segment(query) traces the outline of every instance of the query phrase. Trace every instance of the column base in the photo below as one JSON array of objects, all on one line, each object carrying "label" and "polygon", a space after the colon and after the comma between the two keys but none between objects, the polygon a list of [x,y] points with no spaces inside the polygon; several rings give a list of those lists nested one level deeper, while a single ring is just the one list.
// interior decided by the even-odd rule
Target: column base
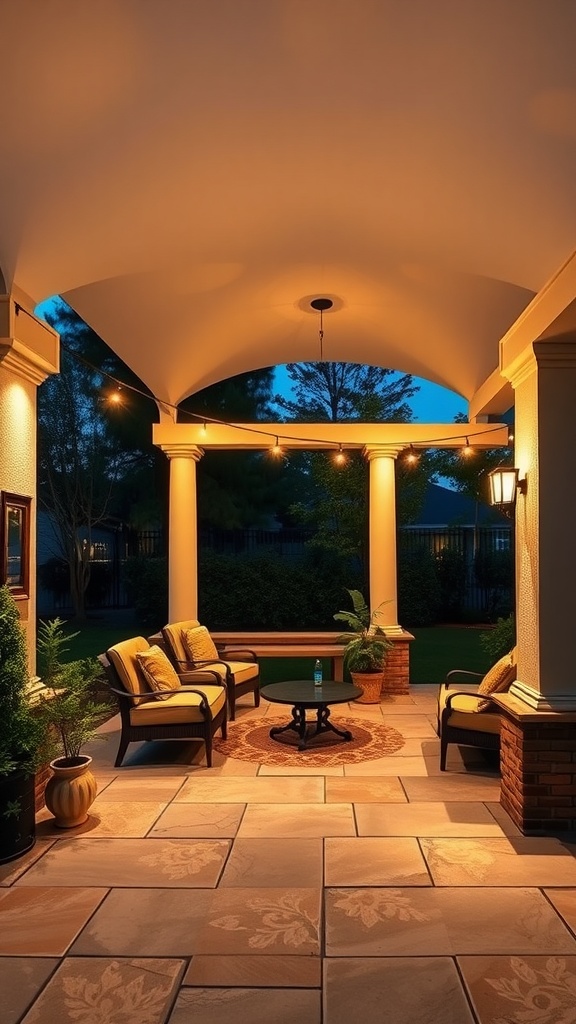
[{"label": "column base", "polygon": [[501,731],[501,805],[523,834],[553,834],[576,830],[576,730],[574,726],[574,716],[557,715],[557,721],[551,722],[549,713],[541,723],[513,720],[503,715]]},{"label": "column base", "polygon": [[392,642],[393,646],[388,652],[382,687],[382,695],[409,695],[409,645],[415,636],[400,628],[400,634],[389,634],[387,629],[387,638]]}]

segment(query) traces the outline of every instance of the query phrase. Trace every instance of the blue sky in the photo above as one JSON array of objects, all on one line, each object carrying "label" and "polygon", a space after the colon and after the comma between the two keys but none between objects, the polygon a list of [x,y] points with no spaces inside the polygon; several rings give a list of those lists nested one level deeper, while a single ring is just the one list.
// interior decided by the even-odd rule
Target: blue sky
[{"label": "blue sky", "polygon": [[[461,412],[467,413],[467,403],[462,397],[447,389],[419,377],[414,377],[414,382],[420,389],[410,403],[416,421],[425,423],[452,422],[456,413]],[[284,366],[278,366],[276,370],[276,387],[278,391],[282,392],[289,387],[289,380]]]}]

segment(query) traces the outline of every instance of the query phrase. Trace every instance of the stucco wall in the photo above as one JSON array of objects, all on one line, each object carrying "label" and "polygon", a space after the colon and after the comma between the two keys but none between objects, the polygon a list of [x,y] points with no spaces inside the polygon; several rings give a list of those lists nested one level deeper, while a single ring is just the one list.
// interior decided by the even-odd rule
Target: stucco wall
[{"label": "stucco wall", "polygon": [[21,618],[26,629],[31,673],[35,671],[35,653],[36,631],[35,615],[36,593],[36,385],[14,374],[0,363],[0,490],[31,497],[30,548],[30,593],[28,599],[17,601]]},{"label": "stucco wall", "polygon": [[516,389],[515,445],[515,464],[520,471],[520,478],[528,477],[527,495],[518,495],[516,514],[516,552],[517,632],[519,644],[518,678],[529,687],[539,690],[539,602],[538,523],[539,519],[538,498],[538,447],[537,418],[538,414],[537,370],[535,361],[533,371]]}]

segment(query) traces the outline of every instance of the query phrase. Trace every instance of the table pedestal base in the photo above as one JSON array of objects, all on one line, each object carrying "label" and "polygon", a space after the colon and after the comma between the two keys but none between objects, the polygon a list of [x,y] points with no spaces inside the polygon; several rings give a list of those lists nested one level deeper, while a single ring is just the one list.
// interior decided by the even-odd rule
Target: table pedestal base
[{"label": "table pedestal base", "polygon": [[312,722],[309,730],[306,720],[306,705],[296,704],[292,709],[292,721],[285,726],[271,728],[269,734],[271,739],[276,739],[278,735],[287,731],[295,731],[299,737],[298,750],[302,751],[308,748],[308,740],[328,731],[335,733],[345,741],[349,741],[353,738],[351,732],[339,729],[330,722],[330,711],[326,704],[317,708],[317,720],[314,726]]}]

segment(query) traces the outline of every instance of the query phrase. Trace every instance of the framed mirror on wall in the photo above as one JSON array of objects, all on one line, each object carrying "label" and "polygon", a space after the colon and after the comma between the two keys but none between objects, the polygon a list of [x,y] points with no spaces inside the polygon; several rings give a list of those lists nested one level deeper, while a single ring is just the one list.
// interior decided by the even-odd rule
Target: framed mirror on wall
[{"label": "framed mirror on wall", "polygon": [[0,582],[8,585],[14,597],[29,598],[30,544],[30,514],[31,498],[7,492],[1,492],[0,507]]}]

